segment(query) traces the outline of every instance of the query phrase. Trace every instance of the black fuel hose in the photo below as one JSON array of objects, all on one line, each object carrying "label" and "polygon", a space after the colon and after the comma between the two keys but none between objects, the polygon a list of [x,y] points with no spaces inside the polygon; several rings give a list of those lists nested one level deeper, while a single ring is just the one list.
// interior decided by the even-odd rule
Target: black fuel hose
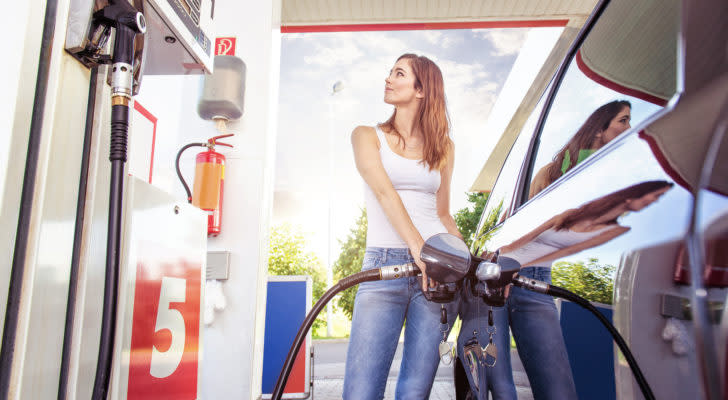
[{"label": "black fuel hose", "polygon": [[207,143],[189,143],[181,148],[178,152],[176,158],[175,164],[176,170],[177,175],[181,182],[186,192],[188,204],[192,202],[192,195],[188,185],[182,175],[180,168],[180,158],[183,152],[189,148],[197,146],[200,147],[207,147]]},{"label": "black fuel hose", "polygon": [[107,241],[106,263],[99,352],[93,390],[92,399],[105,399],[107,394],[113,356],[116,314],[118,299],[118,287],[120,263],[122,215],[123,201],[124,165],[127,159],[128,126],[129,122],[129,105],[113,105],[111,116],[111,133],[110,154],[111,168]]},{"label": "black fuel hose", "polygon": [[394,279],[416,275],[421,271],[413,264],[403,264],[362,271],[344,278],[339,281],[324,294],[315,304],[302,323],[288,353],[282,369],[272,393],[271,400],[280,400],[292,368],[294,360],[307,333],[317,316],[325,306],[337,293],[363,282]]},{"label": "black fuel hose", "polygon": [[519,276],[512,279],[515,286],[565,299],[575,303],[581,306],[594,314],[609,332],[624,356],[640,388],[645,399],[650,400],[654,400],[655,397],[627,344],[620,334],[607,318],[603,315],[587,300],[563,288],[540,281]]},{"label": "black fuel hose", "polygon": [[129,103],[132,99],[133,87],[134,42],[137,34],[145,34],[146,24],[143,14],[128,2],[121,0],[110,0],[109,4],[93,14],[94,22],[103,25],[115,28],[115,34],[111,71],[111,98],[112,102],[111,117],[110,161],[111,167],[105,277],[99,349],[92,393],[92,400],[105,400],[107,396],[112,368],[116,317],[118,299],[122,225],[124,166],[127,160],[127,150],[129,119]]}]

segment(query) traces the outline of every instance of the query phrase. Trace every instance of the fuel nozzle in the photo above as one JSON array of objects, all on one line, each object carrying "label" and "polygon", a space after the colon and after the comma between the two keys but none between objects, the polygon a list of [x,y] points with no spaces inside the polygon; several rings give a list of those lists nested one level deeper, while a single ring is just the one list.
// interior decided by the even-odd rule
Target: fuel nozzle
[{"label": "fuel nozzle", "polygon": [[494,288],[503,287],[511,283],[515,274],[520,268],[520,263],[513,258],[501,256],[497,256],[496,262],[492,262],[484,260],[479,263],[475,273],[476,278],[480,281],[484,281],[489,287]]},{"label": "fuel nozzle", "polygon": [[[112,74],[111,78],[112,98],[119,96],[126,99],[130,99],[132,95],[133,80],[134,41],[137,34],[144,34],[146,30],[146,22],[143,14],[125,0],[111,0],[109,5],[94,13],[94,23],[99,26],[111,27],[115,29],[115,36],[112,60]],[[122,104],[127,102],[121,99]]]}]

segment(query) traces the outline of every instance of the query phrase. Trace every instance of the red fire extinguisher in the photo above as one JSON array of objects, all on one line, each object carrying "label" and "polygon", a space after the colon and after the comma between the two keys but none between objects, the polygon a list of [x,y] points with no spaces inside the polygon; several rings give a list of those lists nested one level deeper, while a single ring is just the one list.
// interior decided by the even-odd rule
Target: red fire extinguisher
[{"label": "red fire extinguisher", "polygon": [[[221,223],[225,167],[225,156],[215,151],[215,145],[233,147],[232,145],[216,141],[222,138],[233,136],[233,133],[210,138],[206,143],[191,143],[184,146],[177,154],[176,167],[178,176],[184,187],[187,194],[187,200],[195,206],[208,212],[208,236],[217,236],[221,231]],[[183,151],[193,146],[207,147],[206,151],[196,154],[195,175],[192,195],[189,188],[181,174],[179,166],[180,157]]]}]

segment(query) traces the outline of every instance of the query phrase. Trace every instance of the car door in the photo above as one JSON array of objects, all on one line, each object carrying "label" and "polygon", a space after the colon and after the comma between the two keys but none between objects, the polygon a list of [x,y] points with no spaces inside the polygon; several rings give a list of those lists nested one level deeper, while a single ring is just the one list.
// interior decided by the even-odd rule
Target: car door
[{"label": "car door", "polygon": [[[680,350],[673,338],[663,339],[663,332],[675,326],[689,342],[693,338],[691,321],[665,315],[665,302],[690,298],[690,288],[672,277],[678,272],[682,245],[689,227],[693,203],[692,188],[672,167],[660,150],[660,125],[675,112],[680,100],[678,73],[681,61],[678,50],[680,2],[651,0],[636,3],[625,0],[601,2],[593,23],[586,26],[558,73],[543,106],[526,154],[512,153],[521,163],[519,174],[508,172],[510,154],[494,187],[482,218],[473,250],[492,252],[510,245],[530,243],[543,227],[570,218],[583,224],[610,225],[609,234],[585,235],[582,241],[575,232],[570,232],[570,243],[522,262],[567,269],[579,266],[614,273],[614,324],[629,344],[657,398],[696,398],[700,397],[699,376],[695,352]],[[602,106],[613,101],[629,101],[631,127],[585,156],[574,154],[571,162],[564,162],[563,151],[594,113]],[[621,399],[639,398],[639,390],[622,355],[615,350],[615,373],[617,397]],[[563,168],[559,177],[541,184],[541,190],[532,190],[540,172],[552,164]],[[721,302],[725,296],[725,289],[715,288],[707,293],[711,301]],[[726,210],[725,200],[713,199],[714,213]],[[501,187],[513,188],[510,196],[501,194]]]}]

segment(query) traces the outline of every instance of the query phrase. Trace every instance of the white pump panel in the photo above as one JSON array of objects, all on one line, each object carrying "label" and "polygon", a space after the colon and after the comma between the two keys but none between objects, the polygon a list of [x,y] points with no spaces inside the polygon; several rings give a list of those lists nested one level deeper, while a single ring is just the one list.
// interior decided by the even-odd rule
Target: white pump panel
[{"label": "white pump panel", "polygon": [[213,46],[214,34],[211,30],[215,10],[213,0],[145,0],[144,5],[144,13],[147,20],[148,29],[145,47],[146,59],[143,73],[147,75],[177,75],[200,74],[206,72],[211,73],[213,69]]},{"label": "white pump panel", "polygon": [[[181,75],[213,73],[213,47],[214,35],[212,31],[215,0],[127,0],[144,14],[147,25],[147,31],[144,37],[144,45],[142,67],[144,75]],[[71,0],[66,34],[65,49],[89,67],[96,62],[83,52],[96,45],[103,47],[103,42],[99,40],[100,32],[91,32],[94,27],[92,23],[93,13],[106,6],[110,1],[86,0]]]}]

